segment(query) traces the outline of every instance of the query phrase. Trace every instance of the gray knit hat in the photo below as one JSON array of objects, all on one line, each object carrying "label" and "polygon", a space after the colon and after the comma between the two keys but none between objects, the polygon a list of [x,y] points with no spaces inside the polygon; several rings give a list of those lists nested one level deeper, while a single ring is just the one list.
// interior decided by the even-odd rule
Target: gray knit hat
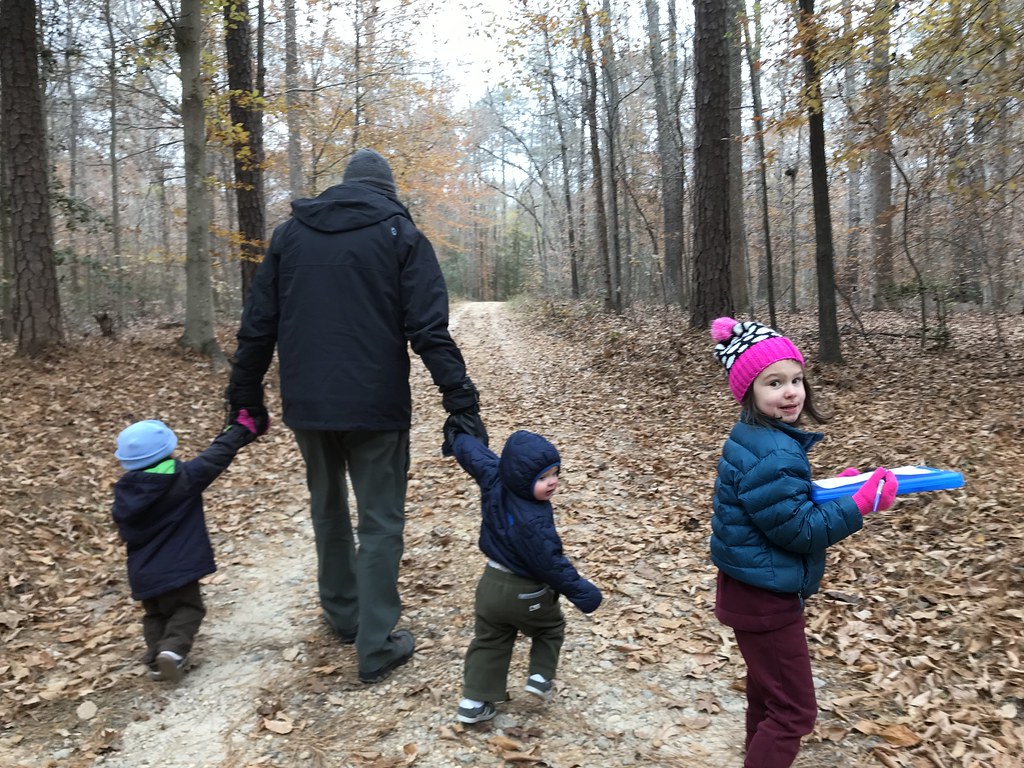
[{"label": "gray knit hat", "polygon": [[343,183],[364,183],[372,185],[385,192],[393,195],[397,195],[397,190],[391,169],[386,159],[376,151],[369,149],[359,149],[353,155],[347,165],[343,175]]}]

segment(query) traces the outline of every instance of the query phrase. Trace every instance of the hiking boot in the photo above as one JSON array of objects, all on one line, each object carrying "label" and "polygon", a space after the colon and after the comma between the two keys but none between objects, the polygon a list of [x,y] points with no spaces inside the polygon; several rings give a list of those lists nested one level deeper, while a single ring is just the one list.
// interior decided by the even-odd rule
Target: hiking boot
[{"label": "hiking boot", "polygon": [[494,704],[490,702],[482,702],[479,706],[473,707],[460,705],[457,712],[457,717],[460,722],[470,724],[491,720],[496,714],[496,708]]},{"label": "hiking boot", "polygon": [[540,697],[546,700],[551,697],[553,686],[552,681],[546,679],[542,676],[538,674],[531,674],[524,687],[525,691]]},{"label": "hiking boot", "polygon": [[370,684],[380,682],[387,678],[393,670],[409,661],[412,657],[415,649],[415,641],[413,635],[407,630],[398,630],[390,634],[390,640],[394,647],[397,656],[376,670],[368,672],[359,671],[359,679],[364,683]]},{"label": "hiking boot", "polygon": [[159,674],[159,678],[152,678],[172,682],[178,682],[181,678],[183,674],[186,662],[186,658],[172,651],[165,650],[160,652],[156,658],[157,673]]}]

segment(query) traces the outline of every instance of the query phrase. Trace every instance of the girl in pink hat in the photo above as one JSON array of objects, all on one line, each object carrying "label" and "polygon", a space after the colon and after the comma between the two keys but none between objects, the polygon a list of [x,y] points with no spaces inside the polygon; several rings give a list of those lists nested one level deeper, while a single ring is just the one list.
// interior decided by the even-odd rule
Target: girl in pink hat
[{"label": "girl in pink hat", "polygon": [[[732,629],[747,667],[746,692],[747,700],[744,768],[789,768],[797,755],[802,737],[814,730],[817,708],[803,617],[804,600],[818,590],[828,547],[861,529],[865,514],[890,507],[898,489],[895,475],[880,467],[855,494],[821,503],[813,502],[808,450],[824,436],[797,428],[805,414],[821,424],[826,420],[815,408],[811,389],[805,379],[803,355],[789,339],[759,322],[719,318],[711,326],[716,356],[725,368],[733,397],[741,406],[740,415],[722,449],[713,499],[711,558],[717,569],[716,618]],[[843,475],[858,473],[851,467]]]}]

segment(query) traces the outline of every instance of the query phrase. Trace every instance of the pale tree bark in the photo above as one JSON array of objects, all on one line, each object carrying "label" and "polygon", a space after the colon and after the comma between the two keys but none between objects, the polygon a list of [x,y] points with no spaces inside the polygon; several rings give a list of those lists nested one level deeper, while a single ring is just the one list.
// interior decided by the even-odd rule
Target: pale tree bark
[{"label": "pale tree bark", "polygon": [[815,230],[818,301],[819,360],[825,363],[842,363],[836,310],[836,298],[834,268],[834,252],[828,184],[823,105],[820,76],[816,57],[819,44],[819,33],[813,0],[800,0],[800,34],[804,44],[804,65],[808,113],[809,163],[811,172]]},{"label": "pale tree bark", "polygon": [[684,292],[682,287],[683,237],[683,193],[681,148],[678,141],[678,119],[671,108],[670,95],[673,81],[670,72],[674,49],[666,56],[662,42],[658,4],[656,0],[646,0],[649,53],[652,65],[659,162],[661,168],[662,230],[664,261],[663,284],[663,300],[667,303],[684,304]]},{"label": "pale tree bark", "polygon": [[734,314],[731,288],[729,194],[729,110],[730,96],[729,55],[727,38],[733,17],[730,12],[731,0],[695,0],[695,118],[694,181],[695,189],[694,212],[694,281],[690,314],[690,327],[707,329],[714,318]]},{"label": "pale tree bark", "polygon": [[872,308],[881,309],[887,305],[886,291],[893,283],[893,238],[892,166],[890,158],[892,146],[888,111],[890,71],[890,27],[893,0],[882,0],[875,8],[875,31],[872,42],[872,55],[868,83],[872,101],[870,123],[874,136],[868,164],[870,194],[871,248],[873,266],[872,287],[870,291]]},{"label": "pale tree bark", "polygon": [[285,26],[285,102],[288,139],[287,149],[289,189],[292,199],[302,197],[305,191],[301,144],[301,123],[299,113],[300,102],[298,97],[299,79],[298,51],[296,29],[295,0],[284,0]]},{"label": "pale tree bark", "polygon": [[109,131],[107,150],[107,160],[110,174],[112,254],[116,278],[114,282],[116,312],[118,317],[123,320],[125,313],[124,299],[125,279],[123,265],[120,186],[120,173],[118,157],[118,125],[119,91],[117,66],[118,46],[113,24],[113,14],[109,0],[105,0],[103,7],[104,22],[106,26],[109,50],[107,63],[107,87]]},{"label": "pale tree bark", "polygon": [[622,266],[619,203],[621,141],[620,136],[620,97],[618,89],[610,0],[603,0],[602,13],[598,16],[601,29],[601,67],[605,88],[607,108],[606,116],[607,132],[607,164],[609,172],[608,187],[608,199],[609,241],[611,261],[611,274],[614,312],[622,313],[625,303],[623,284],[624,280]]},{"label": "pale tree bark", "polygon": [[225,47],[227,57],[231,120],[237,132],[233,132],[233,163],[240,243],[241,292],[243,304],[253,280],[265,246],[265,220],[263,167],[264,161],[262,92],[254,80],[248,0],[228,0],[223,7],[225,22]]},{"label": "pale tree bark", "polygon": [[599,143],[599,129],[597,117],[597,106],[598,84],[593,47],[593,34],[590,13],[585,0],[579,0],[578,11],[584,25],[584,37],[581,42],[583,49],[586,71],[584,106],[589,133],[589,147],[592,171],[594,175],[593,184],[595,203],[596,230],[599,246],[597,256],[601,268],[605,291],[604,306],[606,311],[617,311],[616,297],[613,289],[608,231],[607,210],[604,195],[604,185],[602,161]]},{"label": "pale tree bark", "polygon": [[576,237],[576,230],[570,176],[570,162],[565,122],[563,115],[561,100],[556,81],[551,42],[548,27],[543,25],[543,34],[545,57],[547,64],[545,75],[552,101],[552,107],[559,139],[559,153],[561,164],[562,195],[565,207],[567,233],[566,231],[570,271],[570,289],[572,299],[576,300],[580,298],[579,270]]},{"label": "pale tree bark", "polygon": [[47,171],[48,165],[42,89],[38,65],[37,10],[35,0],[0,0],[0,29],[4,30],[4,41],[0,48],[0,113],[10,176],[11,232],[13,250],[14,302],[13,312],[18,355],[30,357],[41,356],[63,343],[64,337],[55,261]]},{"label": "pale tree bark", "polygon": [[758,189],[763,236],[763,261],[758,267],[755,288],[755,299],[766,298],[769,312],[769,324],[773,327],[777,325],[774,276],[774,260],[768,191],[767,164],[764,135],[765,127],[761,93],[761,73],[760,54],[762,37],[760,3],[755,2],[753,12],[754,34],[750,33],[750,19],[745,17],[743,27],[750,80],[753,112],[753,131],[757,164]]},{"label": "pale tree bark", "polygon": [[728,32],[727,36],[730,84],[729,101],[729,170],[729,214],[731,287],[734,307],[752,310],[749,289],[749,271],[747,263],[746,252],[742,126],[743,99],[741,38],[739,33],[740,27],[741,0],[730,0]]},{"label": "pale tree bark", "polygon": [[182,85],[181,111],[184,137],[184,153],[186,197],[186,302],[184,331],[179,343],[183,346],[210,357],[217,368],[226,367],[227,361],[214,336],[212,281],[209,245],[209,201],[206,187],[204,85],[201,69],[202,0],[182,0],[179,17],[174,23],[176,48],[179,55]]},{"label": "pale tree bark", "polygon": [[[860,297],[859,291],[860,273],[862,216],[861,207],[861,186],[862,182],[861,161],[859,157],[851,157],[847,164],[847,231],[845,269],[841,270],[841,287],[847,295],[850,301],[856,306]],[[854,118],[855,109],[854,100],[858,99],[859,83],[859,60],[854,56],[844,64],[843,78],[845,95],[850,104],[847,113],[850,129],[858,137],[860,131]],[[853,0],[844,0],[842,5],[844,35],[853,36]]]}]

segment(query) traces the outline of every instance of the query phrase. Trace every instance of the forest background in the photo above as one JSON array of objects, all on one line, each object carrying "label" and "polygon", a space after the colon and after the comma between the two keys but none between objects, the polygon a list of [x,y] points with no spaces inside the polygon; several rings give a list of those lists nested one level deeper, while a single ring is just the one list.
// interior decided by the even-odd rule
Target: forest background
[{"label": "forest background", "polygon": [[[969,376],[983,335],[988,398],[1021,402],[991,383],[1016,370],[1022,297],[1021,214],[1024,8],[1020,0],[968,0],[739,4],[732,0],[519,2],[496,14],[472,2],[333,0],[267,2],[0,0],[0,339],[13,376],[0,401],[5,411],[46,412],[34,380],[68,365],[100,336],[124,345],[144,330],[172,330],[176,344],[223,372],[230,335],[270,230],[287,216],[289,199],[316,194],[337,181],[353,150],[370,145],[389,157],[403,200],[438,252],[453,298],[500,301],[526,295],[540,302],[550,326],[568,338],[576,323],[606,329],[595,355],[652,355],[682,371],[671,332],[659,352],[622,327],[638,316],[704,332],[711,317],[729,313],[800,329],[824,365],[851,366],[835,378],[841,388],[866,371],[863,360],[910,334],[919,361]],[[944,748],[960,764],[1019,745],[1019,684],[1013,676],[992,681],[987,667],[966,674],[981,681],[971,694],[1000,702],[984,722],[930,723],[951,738]],[[479,96],[467,101],[423,29],[435,17],[479,36],[499,62]],[[34,473],[53,465],[35,458],[28,464],[3,463],[3,514],[13,521],[27,508],[49,509]],[[4,594],[5,645],[58,626],[25,609],[24,581],[11,576]],[[3,716],[39,704],[34,666],[2,668],[16,702]],[[1019,406],[1010,405],[984,428],[1019,450]],[[1019,568],[1008,568],[994,587],[1000,599],[1019,599]],[[987,497],[971,509],[973,520],[1011,508],[1007,499]],[[1000,663],[1014,676],[1019,665],[1015,642]],[[999,522],[982,543],[1020,534]],[[27,442],[27,431],[10,430],[11,451]],[[86,519],[66,508],[72,530]],[[931,381],[913,378],[916,398]],[[934,407],[984,407],[943,400]],[[1012,607],[999,620],[1020,619]]]}]

